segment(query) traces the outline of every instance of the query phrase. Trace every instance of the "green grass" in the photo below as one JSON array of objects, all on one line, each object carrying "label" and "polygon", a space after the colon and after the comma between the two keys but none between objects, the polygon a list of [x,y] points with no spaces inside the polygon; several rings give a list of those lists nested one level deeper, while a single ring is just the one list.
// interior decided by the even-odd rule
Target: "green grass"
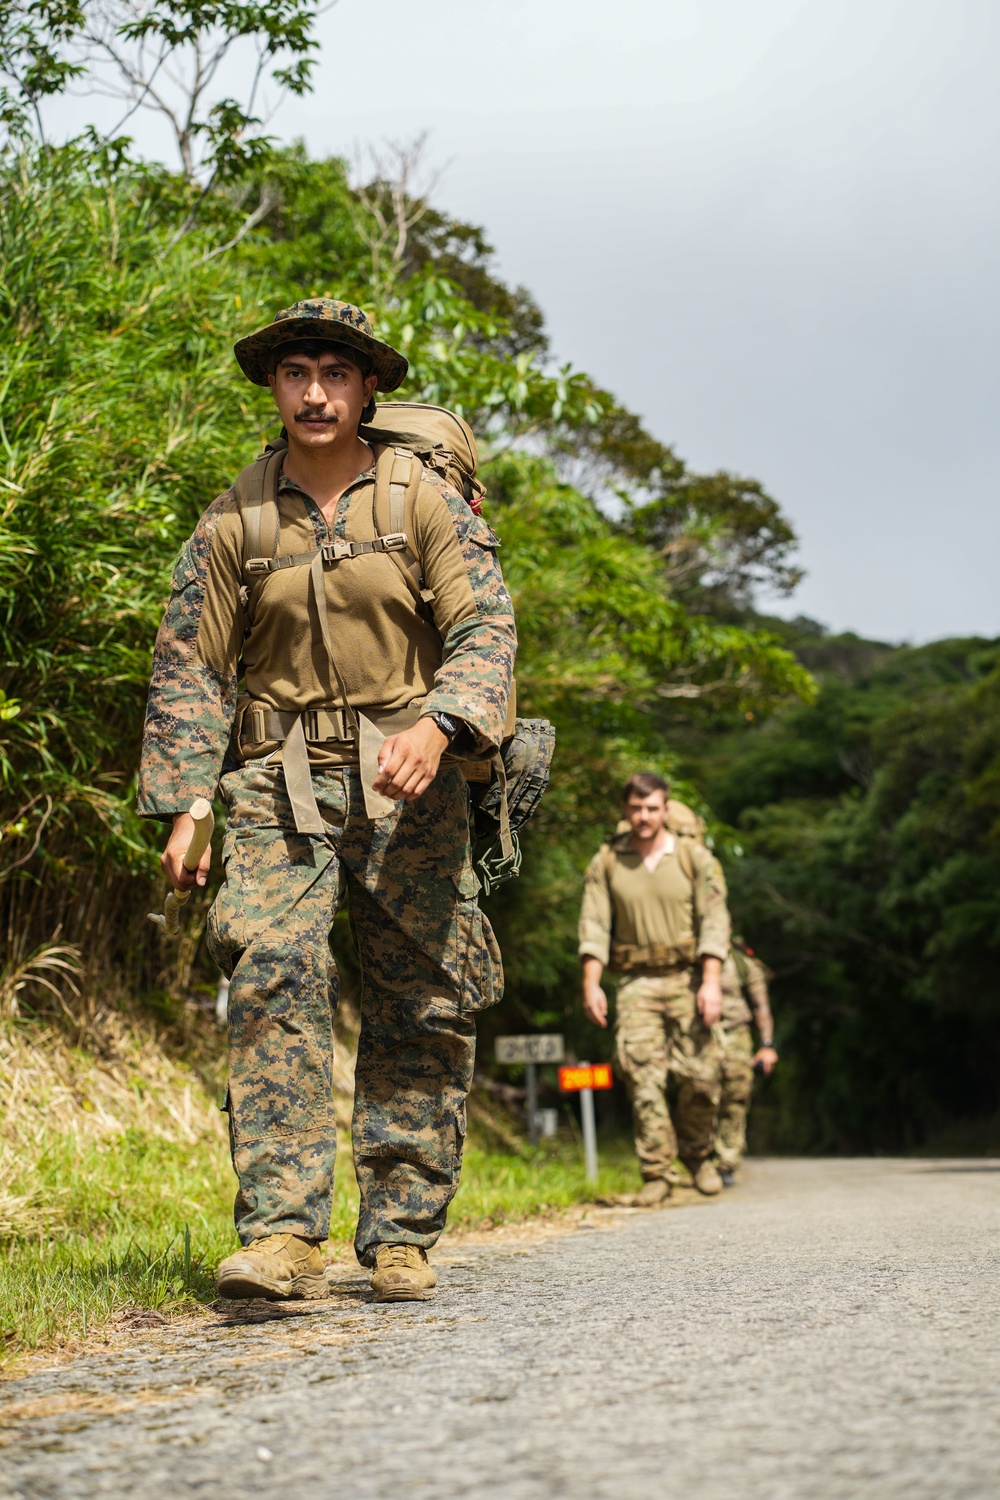
[{"label": "green grass", "polygon": [[517,1222],[542,1214],[557,1212],[575,1203],[624,1192],[635,1191],[642,1185],[631,1143],[619,1140],[601,1144],[599,1180],[595,1186],[587,1183],[579,1147],[571,1140],[548,1143],[533,1152],[503,1154],[470,1147],[466,1151],[461,1184],[449,1216],[449,1222],[453,1227],[474,1228]]},{"label": "green grass", "polygon": [[[232,1222],[234,1180],[224,1140],[210,1133],[186,1145],[131,1128],[120,1139],[87,1142],[72,1134],[50,1136],[32,1166],[30,1183],[22,1179],[7,1185],[22,1195],[29,1191],[37,1212],[48,1215],[47,1227],[0,1243],[0,1331],[5,1359],[28,1350],[64,1345],[80,1339],[126,1309],[151,1309],[165,1315],[190,1311],[215,1299],[214,1270],[219,1259],[237,1247]],[[624,1142],[605,1151],[598,1188],[588,1188],[576,1143],[566,1142],[510,1154],[470,1146],[450,1223],[465,1228],[486,1227],[552,1213],[597,1194],[624,1191],[639,1185],[634,1158]],[[348,1142],[341,1153],[331,1231],[331,1247],[347,1249],[353,1240],[358,1196]]]}]

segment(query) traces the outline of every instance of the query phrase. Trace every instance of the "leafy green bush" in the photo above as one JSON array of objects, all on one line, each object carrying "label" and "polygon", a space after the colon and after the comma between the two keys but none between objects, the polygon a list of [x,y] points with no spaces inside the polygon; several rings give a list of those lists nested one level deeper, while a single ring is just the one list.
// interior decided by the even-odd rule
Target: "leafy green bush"
[{"label": "leafy green bush", "polygon": [[[774,989],[781,1067],[757,1100],[757,1144],[784,1149],[859,1151],[914,1149],[960,1128],[960,1146],[996,1149],[1000,1143],[1000,1037],[996,1023],[1000,930],[1000,652],[997,642],[953,641],[895,651],[833,640],[818,703],[777,718],[752,735],[707,745],[692,760],[715,807],[733,822],[745,855],[727,865],[735,910],[748,938],[777,973]],[[860,665],[853,675],[843,667],[852,655]]]}]

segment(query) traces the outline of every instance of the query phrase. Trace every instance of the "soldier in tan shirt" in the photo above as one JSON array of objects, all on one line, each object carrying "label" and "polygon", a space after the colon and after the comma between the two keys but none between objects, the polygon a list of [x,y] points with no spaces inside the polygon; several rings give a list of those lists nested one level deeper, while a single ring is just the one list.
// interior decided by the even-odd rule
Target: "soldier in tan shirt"
[{"label": "soldier in tan shirt", "polygon": [[[692,1173],[696,1188],[709,1195],[720,1191],[721,1179],[710,1157],[720,1092],[718,1043],[713,1031],[721,1013],[720,970],[729,950],[731,927],[721,869],[711,853],[693,838],[668,833],[669,786],[653,773],[638,773],[624,787],[622,809],[630,831],[604,844],[587,869],[579,929],[579,948],[583,969],[583,1008],[589,1020],[606,1027],[609,1007],[600,982],[604,968],[624,975],[617,994],[616,1053],[632,1100],[637,1152],[645,1185],[634,1202],[651,1207],[668,1197],[677,1178],[675,1160],[679,1156]],[[671,1118],[666,1091],[668,1071],[678,1079],[677,1128]]]},{"label": "soldier in tan shirt", "polygon": [[[226,1104],[238,1189],[234,1217],[242,1247],[219,1265],[218,1289],[225,1298],[325,1296],[323,1243],[329,1233],[336,1141],[331,1066],[338,977],[329,939],[336,912],[347,901],[363,978],[352,1139],[361,1202],[355,1246],[377,1301],[426,1300],[437,1280],[428,1262],[459,1180],[475,1051],[476,1013],[501,998],[503,971],[472,861],[465,759],[489,759],[505,736],[516,642],[512,610],[496,554],[498,539],[457,490],[431,468],[382,442],[371,428],[377,391],[395,391],[408,371],[405,357],[377,339],[362,310],[335,299],[310,299],[278,313],[271,324],[241,340],[234,351],[246,378],[271,390],[286,437],[207,507],[179,557],[155,650],[139,788],[139,812],[174,825],[161,862],[175,888],[206,884],[209,855],[192,874],[181,863],[192,832],[191,801],[220,792],[227,805],[223,882],[208,919],[209,949],[231,981],[228,1004],[230,1055]],[[392,524],[394,489],[405,525]]]},{"label": "soldier in tan shirt", "polygon": [[[716,1133],[714,1155],[724,1186],[732,1185],[746,1151],[746,1125],[756,1069],[768,1076],[777,1064],[778,1054],[774,1044],[774,1025],[768,988],[769,970],[739,936],[734,936],[731,951],[723,967],[721,978],[723,997],[721,1024],[721,1094]],[[751,1034],[751,1021],[757,1026],[761,1045],[755,1052]]]}]

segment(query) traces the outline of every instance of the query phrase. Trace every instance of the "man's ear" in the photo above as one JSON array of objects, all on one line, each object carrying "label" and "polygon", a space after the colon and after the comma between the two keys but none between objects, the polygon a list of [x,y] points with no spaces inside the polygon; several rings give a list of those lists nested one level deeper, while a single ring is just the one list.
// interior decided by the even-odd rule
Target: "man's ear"
[{"label": "man's ear", "polygon": [[365,379],[363,385],[363,391],[365,399],[366,406],[373,396],[377,385],[377,375],[373,374]]}]

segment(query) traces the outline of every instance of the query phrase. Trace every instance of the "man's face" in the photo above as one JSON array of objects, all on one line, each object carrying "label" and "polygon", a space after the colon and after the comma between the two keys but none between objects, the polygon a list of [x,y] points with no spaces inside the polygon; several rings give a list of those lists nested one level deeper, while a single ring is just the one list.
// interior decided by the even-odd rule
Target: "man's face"
[{"label": "man's face", "polygon": [[663,828],[667,814],[667,799],[662,791],[657,790],[644,797],[633,795],[623,804],[623,813],[628,822],[635,837],[642,841],[652,839]]},{"label": "man's face", "polygon": [[288,354],[280,360],[274,374],[269,379],[280,417],[292,441],[301,446],[317,449],[327,447],[356,435],[362,413],[374,391],[377,377],[373,375],[363,379],[360,369],[345,357],[332,350],[318,355]]}]

